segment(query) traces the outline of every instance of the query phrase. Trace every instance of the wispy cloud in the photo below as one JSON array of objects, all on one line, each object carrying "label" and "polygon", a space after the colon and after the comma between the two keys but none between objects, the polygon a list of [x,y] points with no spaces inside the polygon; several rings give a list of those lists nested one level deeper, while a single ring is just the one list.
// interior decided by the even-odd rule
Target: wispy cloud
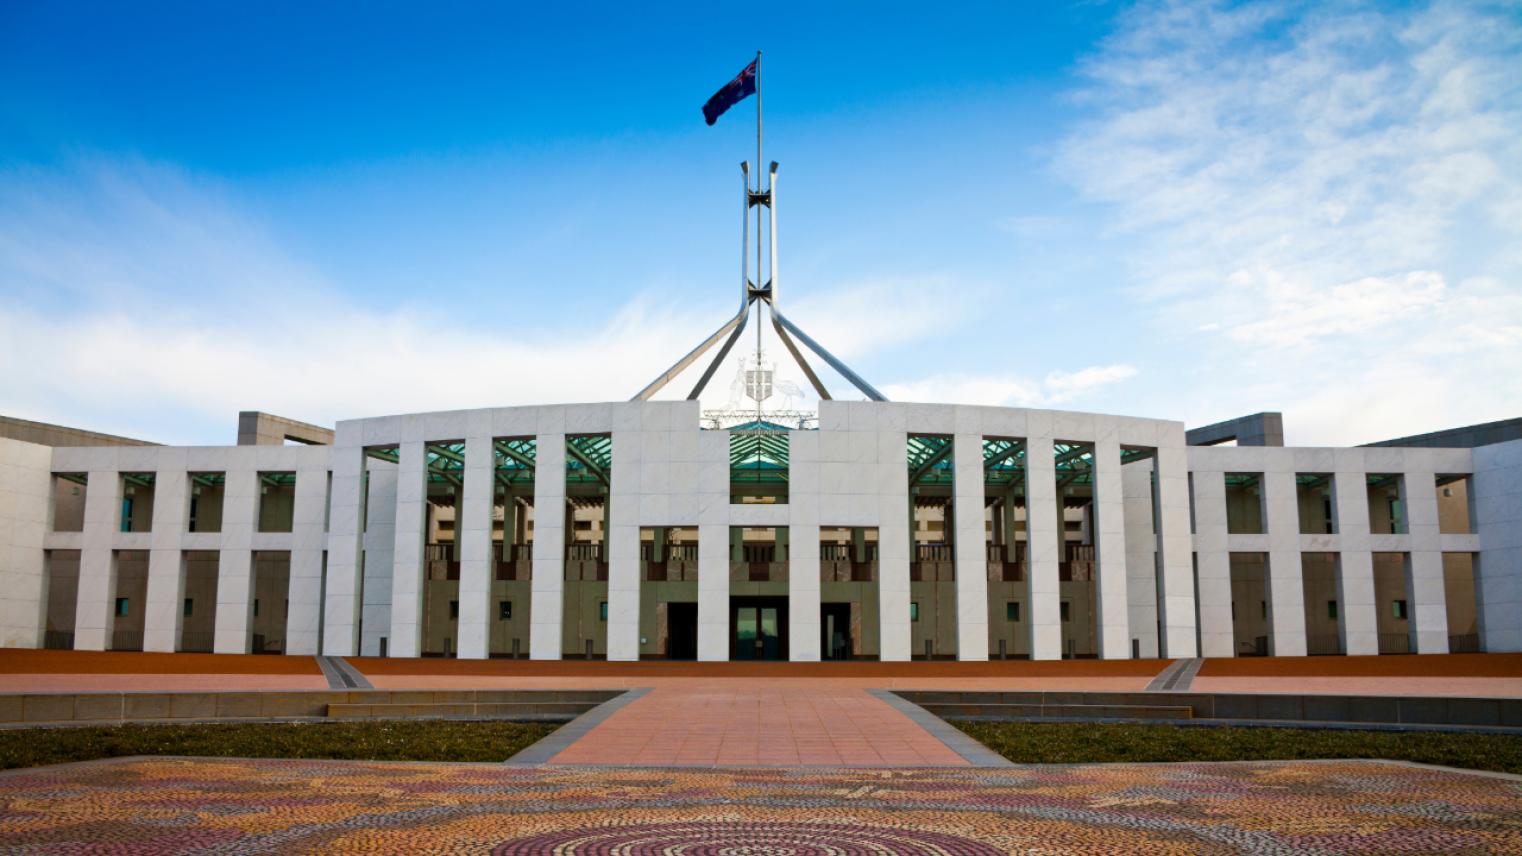
[{"label": "wispy cloud", "polygon": [[[1441,4],[1415,8],[1204,3],[1146,3],[1124,14],[1121,28],[1082,66],[1089,83],[1079,96],[1095,113],[1060,148],[1058,168],[1088,196],[1112,204],[1112,227],[1140,247],[1130,259],[1135,295],[1155,308],[1155,325],[1221,368],[1211,405],[1285,409],[1292,439],[1332,442],[1361,441],[1512,415],[1522,397],[1522,353],[1515,334],[1522,321],[1522,109],[1522,22],[1511,5]],[[1194,416],[1229,416],[1218,410],[1204,414],[1195,396],[1184,403]]]},{"label": "wispy cloud", "polygon": [[1053,371],[1040,380],[1001,375],[938,375],[906,383],[888,385],[883,391],[895,400],[1041,408],[1057,406],[1092,398],[1093,393],[1135,377],[1139,371],[1131,365],[1117,364],[1087,367],[1074,371]]},{"label": "wispy cloud", "polygon": [[[323,271],[281,246],[238,196],[219,183],[164,164],[93,158],[58,170],[0,171],[0,408],[0,412],[170,442],[227,442],[240,409],[262,409],[320,423],[371,415],[484,406],[620,399],[630,396],[697,343],[731,311],[727,303],[675,302],[639,294],[588,318],[516,316],[500,328],[462,322],[444,305],[364,301],[362,289],[339,273]],[[923,277],[858,282],[800,300],[791,315],[841,356],[862,356],[927,335],[966,303],[947,279]],[[743,346],[716,375],[704,400],[723,405]],[[661,397],[686,395],[702,363],[665,389]],[[805,386],[778,346],[767,345],[783,376]]]}]

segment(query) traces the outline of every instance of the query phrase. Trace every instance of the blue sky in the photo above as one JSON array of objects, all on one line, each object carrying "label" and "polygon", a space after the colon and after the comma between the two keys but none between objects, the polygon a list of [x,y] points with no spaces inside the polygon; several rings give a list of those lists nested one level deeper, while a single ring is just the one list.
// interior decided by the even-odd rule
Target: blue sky
[{"label": "blue sky", "polygon": [[[779,160],[780,297],[790,316],[896,400],[956,401],[1116,412],[1202,422],[1280,408],[1294,443],[1339,445],[1522,414],[1522,5],[1500,4],[992,4],[951,9],[904,3],[676,7],[441,5],[423,16],[410,4],[15,4],[0,5],[0,413],[173,442],[230,443],[237,409],[261,409],[314,421],[429,409],[626,398],[728,316],[736,287],[738,161],[754,155],[751,101],[707,128],[699,106],[762,48],[768,159]],[[727,368],[704,403],[721,406],[730,393]]]}]

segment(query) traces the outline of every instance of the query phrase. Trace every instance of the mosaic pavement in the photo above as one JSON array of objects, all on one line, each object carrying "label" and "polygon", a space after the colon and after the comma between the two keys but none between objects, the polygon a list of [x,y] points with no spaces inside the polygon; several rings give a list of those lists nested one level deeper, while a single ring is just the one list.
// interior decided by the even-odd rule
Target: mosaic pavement
[{"label": "mosaic pavement", "polygon": [[893,770],[516,768],[477,764],[138,758],[8,772],[0,776],[0,849],[9,854],[84,853],[425,852],[520,854],[657,854],[751,856],[886,854],[957,856],[1016,853],[1522,853],[1522,780],[1374,762],[1294,762]]}]

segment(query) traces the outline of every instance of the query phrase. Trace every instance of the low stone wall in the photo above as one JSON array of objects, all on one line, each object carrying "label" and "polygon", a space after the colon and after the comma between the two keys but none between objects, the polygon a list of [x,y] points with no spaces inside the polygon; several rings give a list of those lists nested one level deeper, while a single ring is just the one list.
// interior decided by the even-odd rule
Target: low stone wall
[{"label": "low stone wall", "polygon": [[252,692],[139,692],[2,694],[0,698],[0,727],[51,724],[112,724],[128,722],[199,721],[245,721],[329,718],[329,705],[364,706],[368,711],[377,706],[394,706],[398,719],[459,711],[490,718],[493,712],[513,711],[509,718],[565,721],[620,694],[622,690],[495,690],[459,691],[314,690],[308,691]]},{"label": "low stone wall", "polygon": [[[1135,692],[1028,692],[896,691],[897,695],[943,717],[954,719],[1002,719],[1032,718],[1007,711],[1036,709],[1071,709],[1078,706],[1102,707],[1111,710],[1129,708],[1188,707],[1193,720],[1230,720],[1292,724],[1305,723],[1522,728],[1522,699],[1268,694]],[[1125,718],[1112,714],[1103,718]]]}]

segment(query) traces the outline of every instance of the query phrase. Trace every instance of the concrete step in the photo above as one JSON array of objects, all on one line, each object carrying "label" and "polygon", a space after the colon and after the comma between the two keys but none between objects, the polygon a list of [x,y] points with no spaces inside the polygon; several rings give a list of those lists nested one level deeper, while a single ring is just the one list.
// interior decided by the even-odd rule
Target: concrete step
[{"label": "concrete step", "polygon": [[336,703],[327,705],[327,717],[331,719],[398,719],[458,717],[508,719],[569,720],[596,706],[596,702],[565,702],[538,701],[534,702],[449,702],[417,703]]},{"label": "concrete step", "polygon": [[1046,718],[1182,720],[1193,718],[1193,708],[1186,706],[1152,705],[1050,704],[1022,703],[921,703],[928,711],[943,718],[1035,719]]}]

